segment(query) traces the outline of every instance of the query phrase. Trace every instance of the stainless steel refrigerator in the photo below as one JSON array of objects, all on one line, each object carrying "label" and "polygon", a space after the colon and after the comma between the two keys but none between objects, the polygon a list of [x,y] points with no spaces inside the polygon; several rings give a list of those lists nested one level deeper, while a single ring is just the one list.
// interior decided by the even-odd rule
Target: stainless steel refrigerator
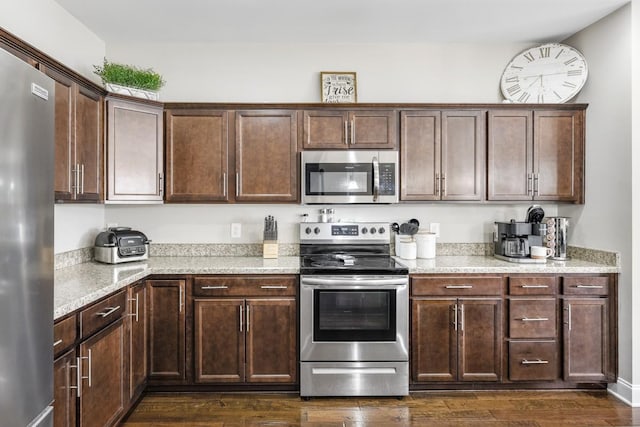
[{"label": "stainless steel refrigerator", "polygon": [[54,131],[54,81],[35,69],[0,48],[0,424],[4,427],[53,426],[53,377],[53,201]]}]

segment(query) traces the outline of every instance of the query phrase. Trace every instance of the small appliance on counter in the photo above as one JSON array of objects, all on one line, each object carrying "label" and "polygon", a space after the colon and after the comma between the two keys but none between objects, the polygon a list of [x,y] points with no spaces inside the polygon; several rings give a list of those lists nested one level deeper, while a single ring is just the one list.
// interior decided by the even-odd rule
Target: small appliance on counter
[{"label": "small appliance on counter", "polygon": [[567,255],[567,244],[569,221],[569,217],[547,217],[543,220],[546,225],[546,231],[545,246],[552,249],[552,253],[549,259],[562,261],[570,259]]},{"label": "small appliance on counter", "polygon": [[133,230],[129,227],[111,227],[96,236],[94,247],[94,256],[96,261],[111,264],[116,264],[135,261],[147,260],[149,256],[149,244],[151,241],[142,232]]},{"label": "small appliance on counter", "polygon": [[525,222],[517,222],[514,218],[509,222],[494,222],[494,256],[505,261],[520,263],[545,263],[547,258],[539,259],[531,258],[531,246],[544,246],[547,230],[547,225],[542,221],[544,217],[544,212],[541,207],[537,205],[533,205],[528,209]]}]

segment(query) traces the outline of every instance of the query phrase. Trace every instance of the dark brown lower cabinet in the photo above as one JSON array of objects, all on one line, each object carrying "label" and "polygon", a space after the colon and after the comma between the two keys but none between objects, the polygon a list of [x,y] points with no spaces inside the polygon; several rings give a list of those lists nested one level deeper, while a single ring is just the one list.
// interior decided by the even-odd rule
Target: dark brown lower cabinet
[{"label": "dark brown lower cabinet", "polygon": [[149,382],[183,382],[186,377],[185,352],[186,345],[185,340],[185,300],[186,280],[149,280],[147,283],[149,318]]},{"label": "dark brown lower cabinet", "polygon": [[110,426],[115,424],[123,414],[128,404],[128,399],[125,392],[125,350],[126,338],[124,320],[121,318],[79,345],[79,358],[82,380],[78,391],[79,399],[79,422],[82,427],[97,426]]},{"label": "dark brown lower cabinet", "polygon": [[195,383],[292,383],[296,381],[297,364],[296,349],[297,320],[295,298],[249,298],[213,299],[195,298],[194,303],[194,335]]},{"label": "dark brown lower cabinet", "polygon": [[128,295],[129,304],[128,327],[129,353],[128,351],[128,397],[130,401],[134,401],[143,391],[147,380],[147,368],[148,348],[147,341],[148,335],[147,331],[146,288],[146,283],[142,282],[130,287]]},{"label": "dark brown lower cabinet", "polygon": [[77,378],[76,371],[76,353],[75,348],[54,360],[54,427],[76,427],[76,401],[77,397],[76,388],[76,382]]},{"label": "dark brown lower cabinet", "polygon": [[425,299],[415,297],[412,302],[412,339],[411,343],[412,381],[417,382],[462,381],[499,381],[501,377],[502,339],[502,300],[498,298],[477,299],[469,298]]}]

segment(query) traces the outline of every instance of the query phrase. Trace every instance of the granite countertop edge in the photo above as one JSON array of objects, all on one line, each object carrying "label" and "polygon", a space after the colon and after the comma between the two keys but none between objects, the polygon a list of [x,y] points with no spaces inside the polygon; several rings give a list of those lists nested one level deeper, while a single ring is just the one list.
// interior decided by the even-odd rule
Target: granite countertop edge
[{"label": "granite countertop edge", "polygon": [[[115,265],[108,265],[92,261],[56,270],[54,277],[54,320],[58,320],[70,313],[150,275],[217,274],[299,274],[299,257],[292,256],[275,259],[264,259],[260,257],[151,257],[149,260]],[[512,274],[523,273],[534,274],[583,273],[587,274],[620,273],[620,267],[578,260],[562,261],[551,261],[544,264],[517,264],[499,260],[489,256],[440,256],[433,259],[407,260],[397,260],[407,266],[410,274],[438,274],[463,273],[480,274]]]}]

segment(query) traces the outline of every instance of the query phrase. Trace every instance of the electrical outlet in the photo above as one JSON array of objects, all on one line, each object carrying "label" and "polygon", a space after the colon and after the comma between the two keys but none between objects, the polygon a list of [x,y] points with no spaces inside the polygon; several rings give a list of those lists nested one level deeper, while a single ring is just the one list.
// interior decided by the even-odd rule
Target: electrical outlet
[{"label": "electrical outlet", "polygon": [[239,223],[232,223],[231,226],[231,238],[241,238],[242,230],[241,224]]},{"label": "electrical outlet", "polygon": [[436,237],[440,237],[440,223],[430,223],[429,226],[429,230],[431,233],[435,233]]}]

